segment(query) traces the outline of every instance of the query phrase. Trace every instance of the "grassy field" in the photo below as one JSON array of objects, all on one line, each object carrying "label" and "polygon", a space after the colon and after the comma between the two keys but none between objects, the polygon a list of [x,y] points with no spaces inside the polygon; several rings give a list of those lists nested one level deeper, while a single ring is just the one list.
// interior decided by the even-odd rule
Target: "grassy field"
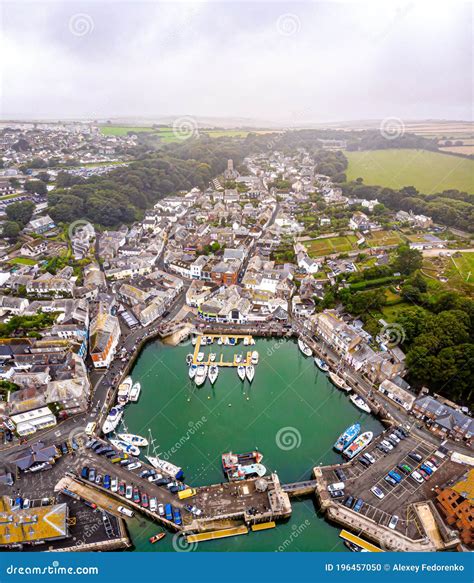
[{"label": "grassy field", "polygon": [[127,135],[128,132],[140,133],[141,132],[150,132],[154,131],[152,127],[138,126],[126,126],[108,125],[106,126],[102,126],[101,129],[102,134],[109,136],[122,136]]},{"label": "grassy field", "polygon": [[10,260],[9,263],[13,265],[35,265],[37,262],[37,260],[30,258],[21,257],[17,257]]},{"label": "grassy field", "polygon": [[312,240],[304,243],[308,250],[308,254],[312,257],[318,257],[331,254],[347,252],[353,250],[358,237],[351,235],[347,236],[339,237],[333,237],[324,239]]},{"label": "grassy field", "polygon": [[347,176],[350,181],[362,176],[366,184],[384,186],[398,189],[404,186],[413,186],[423,193],[430,194],[452,188],[474,193],[474,160],[466,159],[430,151],[407,149],[389,149],[383,150],[352,152],[345,152],[349,162]]},{"label": "grassy field", "polygon": [[470,283],[474,283],[474,252],[463,252],[460,257],[453,257],[452,260],[460,276],[465,282]]},{"label": "grassy field", "polygon": [[393,231],[374,231],[369,236],[365,237],[367,245],[370,247],[386,246],[393,245],[398,245],[402,242],[402,238],[397,232]]},{"label": "grassy field", "polygon": [[[179,132],[175,133],[172,126],[166,127],[155,128],[144,126],[126,126],[110,125],[101,127],[102,133],[107,136],[124,136],[131,131],[135,133],[146,132],[151,132],[159,136],[163,142],[167,143],[172,142],[179,141],[183,138],[179,134]],[[196,133],[206,134],[212,137],[245,137],[250,133],[263,134],[273,132],[270,130],[249,130],[227,129],[201,129],[197,128]],[[189,136],[185,135],[185,138],[193,135],[191,126]]]}]

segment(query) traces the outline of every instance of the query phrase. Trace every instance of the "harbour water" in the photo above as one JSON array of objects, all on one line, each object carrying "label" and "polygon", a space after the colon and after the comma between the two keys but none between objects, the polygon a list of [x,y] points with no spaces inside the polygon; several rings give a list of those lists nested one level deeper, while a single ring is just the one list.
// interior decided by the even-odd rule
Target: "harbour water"
[{"label": "harbour water", "polygon": [[[299,351],[295,342],[259,339],[254,347],[239,345],[235,347],[213,345],[202,347],[205,352],[224,353],[226,357],[256,349],[260,356],[253,382],[240,382],[235,368],[222,369],[213,388],[208,381],[199,389],[188,377],[186,357],[194,348],[190,343],[174,347],[155,342],[148,344],[142,352],[132,372],[133,381],[140,381],[142,390],[139,402],[127,406],[124,420],[130,432],[146,436],[150,428],[158,446],[159,456],[183,468],[187,485],[198,486],[224,482],[220,456],[226,451],[243,452],[258,449],[264,456],[262,462],[269,472],[276,470],[283,484],[310,479],[313,466],[340,462],[341,458],[331,447],[341,432],[357,421],[361,423],[362,431],[372,430],[376,435],[382,431],[382,426],[377,419],[360,411],[350,402],[347,394],[333,387],[325,374],[317,369],[312,358],[305,358]],[[338,536],[339,529],[328,524],[316,511],[312,497],[298,501],[292,500],[293,512],[291,519],[271,530],[199,544],[197,551],[339,551],[346,550]],[[186,547],[170,533],[159,543],[151,545],[147,539],[162,528],[138,516],[129,522],[129,531],[137,551],[166,551]]]}]

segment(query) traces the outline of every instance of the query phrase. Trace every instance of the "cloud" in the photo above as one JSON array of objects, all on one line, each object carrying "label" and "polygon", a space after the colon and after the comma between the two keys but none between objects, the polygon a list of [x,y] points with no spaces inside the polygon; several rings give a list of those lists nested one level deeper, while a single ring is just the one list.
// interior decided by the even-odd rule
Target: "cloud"
[{"label": "cloud", "polygon": [[367,3],[301,2],[136,2],[108,1],[59,3],[38,1],[34,3],[18,2],[3,5],[2,67],[3,93],[1,100],[1,117],[148,117],[167,115],[238,116],[291,122],[295,111],[304,112],[303,121],[318,121],[395,117],[410,118],[439,117],[469,119],[472,81],[470,6],[466,3],[372,2]]}]

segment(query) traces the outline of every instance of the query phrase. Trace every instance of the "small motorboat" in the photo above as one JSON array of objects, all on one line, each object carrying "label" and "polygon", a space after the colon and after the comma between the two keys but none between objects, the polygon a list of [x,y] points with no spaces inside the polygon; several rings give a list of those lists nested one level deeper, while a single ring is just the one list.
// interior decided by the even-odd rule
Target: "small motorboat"
[{"label": "small motorboat", "polygon": [[316,357],[315,356],[314,361],[316,365],[320,370],[324,372],[328,372],[329,370],[329,365],[323,360]]},{"label": "small motorboat", "polygon": [[246,377],[246,367],[242,365],[239,365],[237,368],[237,372],[239,377],[241,380],[242,381],[244,381]]},{"label": "small motorboat", "polygon": [[191,364],[193,360],[193,356],[192,354],[188,354],[186,357],[186,362],[189,366]]},{"label": "small motorboat", "polygon": [[258,351],[253,351],[251,357],[251,361],[253,365],[254,365],[258,364],[259,360],[259,355]]},{"label": "small motorboat", "polygon": [[351,392],[351,387],[345,382],[346,381],[334,373],[333,372],[329,372],[329,377],[333,384],[337,386],[338,388],[347,392]]},{"label": "small motorboat", "polygon": [[191,364],[189,368],[188,374],[190,379],[193,379],[195,376],[197,371],[198,365],[194,364]]},{"label": "small motorboat", "polygon": [[204,358],[204,352],[199,352],[197,356],[197,360],[198,362],[202,362]]},{"label": "small motorboat", "polygon": [[222,337],[219,337],[217,340],[217,344],[220,345],[224,344],[223,343]]},{"label": "small motorboat", "polygon": [[137,445],[132,444],[119,439],[110,439],[110,443],[115,447],[123,452],[131,455],[136,457],[140,455],[140,451]]},{"label": "small motorboat", "polygon": [[144,447],[148,446],[148,440],[141,436],[133,434],[125,433],[120,433],[116,435],[122,441],[132,445],[140,447]]},{"label": "small motorboat", "polygon": [[303,355],[308,356],[306,357],[312,356],[312,351],[310,347],[301,339],[298,339],[298,346]]},{"label": "small motorboat", "polygon": [[244,339],[243,345],[244,343],[244,346],[248,346],[249,344],[249,339],[250,338],[246,337]]},{"label": "small motorboat", "polygon": [[209,357],[211,362],[214,362],[216,359],[216,353],[210,353],[210,357]]},{"label": "small motorboat", "polygon": [[237,344],[237,341],[235,337],[229,337],[228,340],[229,345],[234,346]]},{"label": "small motorboat", "polygon": [[198,387],[203,385],[206,379],[207,375],[208,369],[207,365],[200,365],[197,367],[197,371],[195,377],[195,382]]},{"label": "small motorboat", "polygon": [[237,363],[241,363],[242,361],[242,355],[238,354],[237,354],[235,358],[235,359]]},{"label": "small motorboat", "polygon": [[254,378],[255,374],[255,369],[253,365],[248,365],[246,368],[246,376],[249,382],[252,382]]},{"label": "small motorboat", "polygon": [[213,385],[217,379],[219,373],[219,369],[218,366],[214,365],[211,365],[209,369],[208,376],[211,383]]},{"label": "small motorboat", "polygon": [[195,346],[197,342],[197,338],[194,336],[191,341],[192,345]]},{"label": "small motorboat", "polygon": [[139,398],[141,391],[141,385],[138,381],[134,383],[130,392],[129,399],[130,402],[137,402]]},{"label": "small motorboat", "polygon": [[153,544],[160,541],[161,540],[166,536],[166,532],[162,532],[150,537],[149,542]]},{"label": "small motorboat", "polygon": [[359,396],[355,394],[352,394],[350,398],[351,402],[357,407],[363,411],[369,414],[371,413],[371,410],[368,404]]}]

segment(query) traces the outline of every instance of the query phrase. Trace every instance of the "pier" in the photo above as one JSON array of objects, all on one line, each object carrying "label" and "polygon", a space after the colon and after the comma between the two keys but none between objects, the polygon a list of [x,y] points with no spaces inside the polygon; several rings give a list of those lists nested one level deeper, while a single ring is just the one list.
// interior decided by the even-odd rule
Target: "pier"
[{"label": "pier", "polygon": [[[252,350],[247,349],[253,344],[253,338],[251,335],[243,334],[206,334],[204,335],[198,335],[197,338],[193,356],[192,364],[197,365],[205,365],[209,366],[214,365],[221,367],[230,367],[247,366],[251,365]],[[224,343],[227,338],[234,338],[238,341],[247,339],[249,345],[244,345],[247,351],[241,362],[237,362],[235,354],[232,361],[228,361],[224,360],[224,356],[221,352],[220,360],[211,361],[210,356],[200,361],[198,359],[198,355],[201,350],[202,337],[213,339],[212,344],[206,344],[203,346],[209,346],[213,345],[215,340],[222,338],[223,342],[222,345],[217,346],[236,348],[239,344],[232,345]]]},{"label": "pier", "polygon": [[294,497],[310,495],[314,494],[317,486],[317,480],[311,480],[309,481],[299,482],[287,484],[282,485],[282,490],[287,493],[290,497]]},{"label": "pier", "polygon": [[349,532],[345,530],[341,530],[340,537],[349,542],[353,543],[369,552],[384,552],[383,550],[376,546]]},{"label": "pier", "polygon": [[196,543],[205,541],[209,540],[213,540],[225,538],[233,536],[248,534],[248,528],[243,525],[231,528],[195,534],[191,534],[186,537],[187,543]]}]

